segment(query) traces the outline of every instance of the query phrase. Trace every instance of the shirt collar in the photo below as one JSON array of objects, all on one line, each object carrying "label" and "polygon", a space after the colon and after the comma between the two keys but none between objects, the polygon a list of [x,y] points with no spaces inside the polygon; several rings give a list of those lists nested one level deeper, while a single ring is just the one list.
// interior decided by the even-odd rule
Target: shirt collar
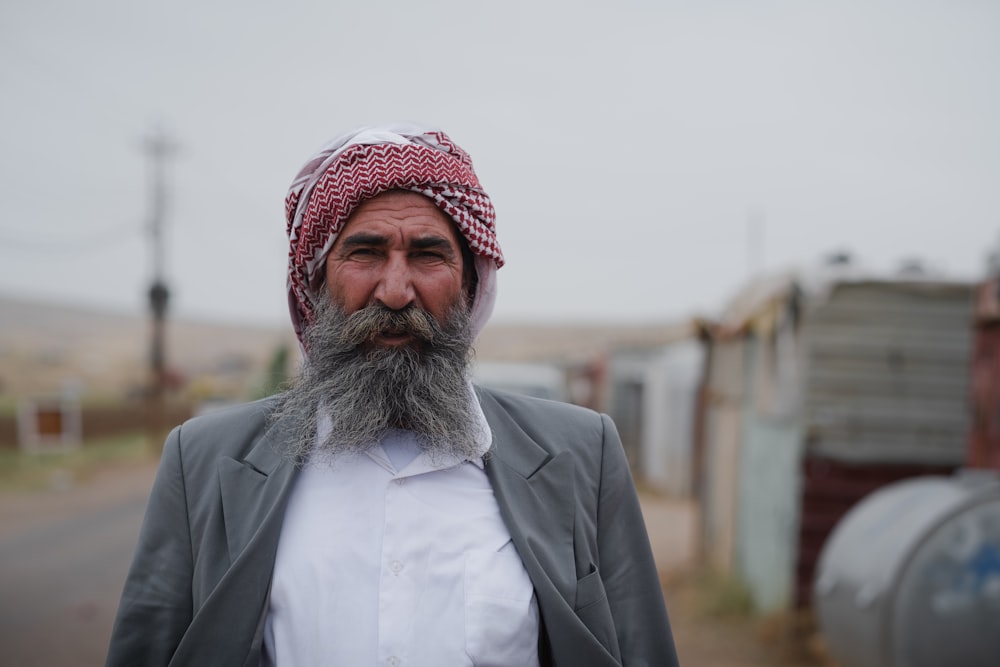
[{"label": "shirt collar", "polygon": [[478,455],[479,456],[469,461],[481,469],[485,468],[484,458],[492,445],[492,433],[483,411],[478,397],[470,381],[468,384],[468,390],[471,410],[473,418],[476,422],[477,432],[475,439]]}]

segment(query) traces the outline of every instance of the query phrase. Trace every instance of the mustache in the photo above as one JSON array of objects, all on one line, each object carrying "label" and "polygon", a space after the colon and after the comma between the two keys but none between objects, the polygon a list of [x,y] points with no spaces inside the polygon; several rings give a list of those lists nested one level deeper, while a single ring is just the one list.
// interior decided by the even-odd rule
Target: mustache
[{"label": "mustache", "polygon": [[[443,322],[416,305],[397,311],[373,304],[349,315],[330,298],[318,301],[315,321],[305,331],[304,342],[307,353],[300,375],[281,399],[270,419],[285,424],[291,435],[281,454],[300,465],[316,454],[318,460],[369,451],[389,429],[405,429],[416,433],[422,448],[433,456],[452,454],[462,457],[479,457],[479,427],[471,409],[467,373],[471,349],[471,330],[467,311],[457,302]],[[373,337],[394,330],[410,332],[416,344],[384,348],[371,344]],[[318,440],[317,423],[322,414],[330,419],[330,431]]]},{"label": "mustache", "polygon": [[355,347],[371,340],[381,334],[406,334],[426,343],[434,343],[441,333],[441,328],[433,316],[426,311],[415,306],[409,306],[400,310],[393,310],[381,304],[373,304],[348,315],[339,336],[341,344],[348,347]]}]

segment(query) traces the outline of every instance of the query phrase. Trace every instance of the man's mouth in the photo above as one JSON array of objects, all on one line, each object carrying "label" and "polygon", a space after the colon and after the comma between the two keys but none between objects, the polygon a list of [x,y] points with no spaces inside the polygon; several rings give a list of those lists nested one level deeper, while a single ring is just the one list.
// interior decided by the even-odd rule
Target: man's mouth
[{"label": "man's mouth", "polygon": [[406,345],[414,340],[414,336],[410,333],[404,330],[385,330],[376,334],[373,338],[373,342],[379,345],[392,347]]}]

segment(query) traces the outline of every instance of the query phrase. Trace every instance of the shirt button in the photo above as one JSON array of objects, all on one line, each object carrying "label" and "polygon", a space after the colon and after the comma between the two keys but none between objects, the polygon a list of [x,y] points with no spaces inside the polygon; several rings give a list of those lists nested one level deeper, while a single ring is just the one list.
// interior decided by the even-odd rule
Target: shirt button
[{"label": "shirt button", "polygon": [[405,478],[396,478],[393,480],[396,485],[400,486],[404,485],[405,481]]},{"label": "shirt button", "polygon": [[390,564],[390,568],[393,573],[397,575],[403,570],[403,565],[399,560],[395,560]]},{"label": "shirt button", "polygon": [[390,667],[396,667],[400,664],[400,660],[397,656],[392,656],[388,658],[387,662],[389,666]]}]

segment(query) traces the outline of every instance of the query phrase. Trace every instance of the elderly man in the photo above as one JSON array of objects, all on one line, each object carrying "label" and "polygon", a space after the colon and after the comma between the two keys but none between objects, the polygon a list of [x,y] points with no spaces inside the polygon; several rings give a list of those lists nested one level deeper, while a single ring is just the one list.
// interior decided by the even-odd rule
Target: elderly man
[{"label": "elderly man", "polygon": [[582,408],[472,387],[468,374],[471,344],[493,310],[496,271],[504,262],[495,234],[493,206],[475,176],[469,156],[442,132],[411,125],[358,130],[331,142],[301,170],[287,197],[290,311],[306,357],[301,379],[282,396],[191,420],[173,431],[167,441],[116,622],[107,664],[311,667],[322,665],[364,666],[557,665],[571,667],[626,665],[672,666],[678,664],[643,520],[617,433],[610,419]]}]

